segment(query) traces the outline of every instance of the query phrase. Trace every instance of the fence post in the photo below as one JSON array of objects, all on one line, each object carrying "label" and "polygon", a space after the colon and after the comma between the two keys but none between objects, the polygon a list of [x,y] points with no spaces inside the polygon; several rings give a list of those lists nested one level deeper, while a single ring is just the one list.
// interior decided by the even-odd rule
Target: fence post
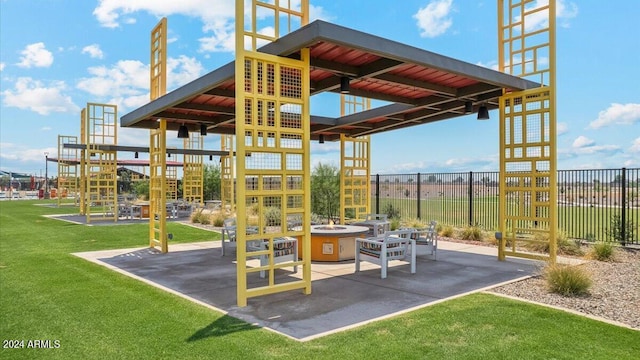
[{"label": "fence post", "polygon": [[621,201],[622,208],[621,215],[621,230],[622,246],[626,246],[626,242],[627,236],[626,232],[627,228],[626,221],[626,168],[622,167],[621,182],[622,182],[621,187],[622,194]]},{"label": "fence post", "polygon": [[469,173],[468,190],[469,202],[468,220],[469,226],[473,226],[473,177],[473,173],[471,170]]},{"label": "fence post", "polygon": [[421,219],[421,180],[420,173],[417,173],[417,219]]},{"label": "fence post", "polygon": [[379,178],[379,174],[376,174],[376,189],[375,187],[376,195],[376,207],[375,205],[376,210],[375,213],[378,214],[380,213],[379,207],[380,195]]}]

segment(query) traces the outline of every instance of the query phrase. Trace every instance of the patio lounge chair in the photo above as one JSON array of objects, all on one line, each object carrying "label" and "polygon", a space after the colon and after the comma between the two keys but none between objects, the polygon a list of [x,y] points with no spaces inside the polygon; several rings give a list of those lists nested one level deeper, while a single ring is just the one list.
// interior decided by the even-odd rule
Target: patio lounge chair
[{"label": "patio lounge chair", "polygon": [[[411,238],[412,230],[403,230],[389,231],[385,232],[383,236],[364,238],[356,238],[355,267],[356,272],[360,272],[360,262],[365,261],[376,264],[381,265],[381,278],[385,279],[387,275],[388,262],[391,260],[406,260],[410,262],[412,275],[416,272],[416,254],[415,245],[416,241]],[[411,246],[411,251],[408,247]]]}]

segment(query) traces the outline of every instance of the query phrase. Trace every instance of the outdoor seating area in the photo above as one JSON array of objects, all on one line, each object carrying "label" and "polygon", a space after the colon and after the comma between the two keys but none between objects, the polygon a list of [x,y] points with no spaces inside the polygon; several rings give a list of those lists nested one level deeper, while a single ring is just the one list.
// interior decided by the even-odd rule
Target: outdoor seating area
[{"label": "outdoor seating area", "polygon": [[[117,213],[119,219],[127,219],[131,220],[136,219],[148,219],[150,212],[149,208],[150,204],[148,201],[125,201],[118,203]],[[166,202],[166,210],[167,218],[174,219],[183,218],[187,218],[191,215],[195,208],[194,204],[184,201]]]}]

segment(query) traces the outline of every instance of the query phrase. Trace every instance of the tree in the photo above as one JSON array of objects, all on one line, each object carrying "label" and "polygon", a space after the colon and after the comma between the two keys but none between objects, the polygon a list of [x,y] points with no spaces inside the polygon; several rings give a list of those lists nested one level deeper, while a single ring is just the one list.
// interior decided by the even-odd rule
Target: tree
[{"label": "tree", "polygon": [[313,213],[325,216],[328,220],[335,217],[339,214],[340,181],[338,169],[336,166],[330,164],[326,165],[319,163],[314,169],[311,176],[311,209]]},{"label": "tree", "polygon": [[204,199],[211,200],[217,200],[221,199],[221,170],[219,165],[207,164],[204,168],[204,190],[203,188],[204,195]]}]

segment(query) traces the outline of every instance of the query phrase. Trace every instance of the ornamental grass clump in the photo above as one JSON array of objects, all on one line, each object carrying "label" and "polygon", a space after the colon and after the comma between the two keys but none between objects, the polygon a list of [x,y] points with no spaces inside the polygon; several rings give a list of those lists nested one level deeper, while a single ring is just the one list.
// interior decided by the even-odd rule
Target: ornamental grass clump
[{"label": "ornamental grass clump", "polygon": [[448,225],[443,225],[439,233],[441,237],[446,237],[450,238],[454,236],[454,229],[452,226]]},{"label": "ornamental grass clump", "polygon": [[568,266],[556,264],[550,264],[545,267],[543,275],[549,291],[555,293],[565,296],[577,296],[587,294],[592,282],[590,275],[582,268],[578,266]]},{"label": "ornamental grass clump", "polygon": [[592,245],[591,249],[588,254],[588,257],[600,261],[613,261],[615,253],[615,246],[610,242],[597,242]]},{"label": "ornamental grass clump", "polygon": [[462,230],[461,234],[460,235],[461,239],[466,240],[478,241],[482,241],[483,239],[483,233],[481,229],[479,227],[475,226],[469,226]]},{"label": "ornamental grass clump", "polygon": [[191,222],[194,223],[199,223],[205,225],[209,225],[211,222],[210,218],[210,214],[204,212],[200,209],[192,214],[191,218]]}]

